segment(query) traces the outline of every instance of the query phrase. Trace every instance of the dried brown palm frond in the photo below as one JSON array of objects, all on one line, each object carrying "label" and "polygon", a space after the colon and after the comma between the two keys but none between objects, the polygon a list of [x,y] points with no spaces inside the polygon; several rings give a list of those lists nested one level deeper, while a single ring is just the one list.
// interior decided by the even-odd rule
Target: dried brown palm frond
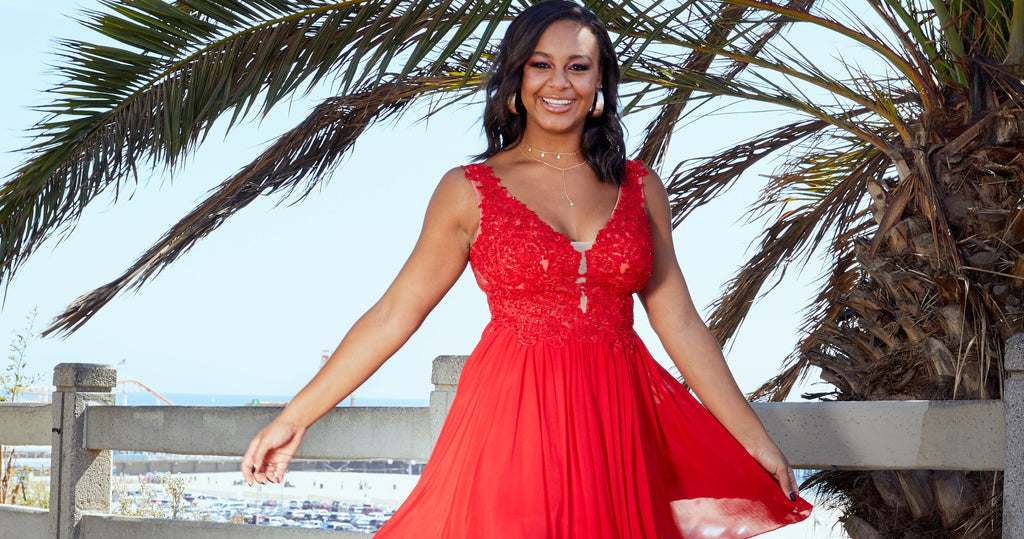
[{"label": "dried brown palm frond", "polygon": [[[911,197],[875,253],[863,239],[854,250],[860,274],[854,286],[837,292],[830,310],[810,326],[793,369],[816,367],[836,389],[828,397],[843,400],[918,399],[997,399],[1001,393],[1003,344],[1009,336],[1024,330],[1024,293],[1024,273],[1016,269],[1024,244],[1017,221],[1024,198],[1024,184],[1019,166],[1019,139],[1002,138],[991,129],[986,136],[949,146],[958,149],[943,158],[929,160],[935,188],[957,251],[964,264],[958,267],[938,251],[929,216],[915,207],[923,199]],[[938,533],[961,537],[1000,537],[1001,474],[986,472],[931,471],[868,472],[828,472],[814,476],[825,494],[837,492],[856,502],[848,507],[843,519],[852,537],[911,533],[926,537]],[[878,221],[889,211],[895,181],[879,186],[872,208]],[[1018,121],[1024,117],[1024,109],[1009,113]],[[781,382],[772,388],[784,392]]]},{"label": "dried brown palm frond", "polygon": [[793,199],[797,190],[804,199],[803,204],[779,216],[762,235],[758,250],[726,285],[724,293],[713,305],[714,309],[708,320],[709,326],[720,342],[727,342],[739,327],[754,301],[764,292],[763,287],[772,277],[781,278],[792,261],[807,258],[814,246],[821,244],[826,236],[838,237],[848,235],[851,229],[858,227],[863,219],[863,202],[867,182],[876,180],[888,168],[887,157],[873,148],[854,145],[848,148],[802,155],[803,166],[795,164],[793,170],[777,178],[789,186],[773,195]]},{"label": "dried brown palm frond", "polygon": [[[805,15],[756,0],[736,0],[729,3],[751,8],[747,18],[783,14],[860,44],[883,59],[889,72],[873,75],[846,61],[844,78],[820,68],[781,39],[771,41],[736,80],[724,79],[719,72],[693,73],[654,64],[649,70],[671,80],[668,88],[693,90],[692,100],[720,97],[777,105],[824,125],[811,136],[793,138],[793,144],[761,145],[759,155],[735,145],[708,159],[685,187],[672,192],[677,217],[717,197],[753,162],[790,156],[764,187],[757,215],[774,214],[749,261],[727,285],[709,324],[721,340],[729,338],[743,320],[749,307],[793,261],[803,262],[818,249],[830,263],[821,287],[805,316],[804,336],[780,374],[753,393],[756,398],[779,400],[788,397],[800,379],[817,368],[830,387],[812,397],[845,400],[999,398],[1001,390],[1002,345],[1009,336],[1024,331],[1024,158],[1024,106],[1024,88],[1019,79],[1024,49],[1024,9],[1003,9],[1009,4],[930,2],[931,12],[900,0],[868,2],[881,24],[872,28],[853,6],[823,6]],[[990,472],[930,471],[835,471],[816,474],[809,485],[843,505],[845,528],[854,537],[998,537],[1001,476]],[[719,55],[741,60],[741,48],[730,42]],[[829,91],[827,99],[810,99],[804,89]],[[990,60],[1017,57],[1017,65]]]},{"label": "dried brown palm frond", "polygon": [[[833,470],[817,473],[802,484],[801,489],[812,489],[828,497],[831,506],[841,509],[843,513],[840,522],[850,537],[855,539],[875,537],[912,537],[923,538],[936,537],[936,530],[945,527],[949,531],[944,536],[978,539],[994,539],[1001,536],[1001,489],[992,487],[1001,483],[1001,472],[970,472],[913,470],[864,472]],[[926,508],[936,504],[943,509],[935,514],[929,514]],[[878,526],[878,522],[889,522],[889,526]],[[969,513],[973,513],[976,517],[963,519]]]},{"label": "dried brown palm frond", "polygon": [[748,170],[762,160],[827,128],[828,123],[818,120],[803,120],[769,131],[710,157],[699,160],[695,163],[682,162],[664,180],[670,199],[673,217],[673,225],[677,225],[694,210],[711,201],[726,190]]},{"label": "dried brown palm frond", "polygon": [[[842,312],[845,308],[837,301],[839,297],[849,292],[856,284],[861,275],[861,271],[856,263],[854,251],[854,239],[864,234],[870,225],[866,222],[861,225],[835,237],[830,250],[833,254],[832,268],[829,274],[822,278],[823,283],[817,296],[806,310],[802,330],[805,337],[800,340],[794,350],[782,365],[782,371],[747,395],[750,400],[765,401],[783,401],[791,394],[796,385],[807,378],[812,366],[806,353],[816,342],[807,338],[820,319],[843,319],[847,314]],[[826,391],[813,398],[831,397],[835,392]]]}]

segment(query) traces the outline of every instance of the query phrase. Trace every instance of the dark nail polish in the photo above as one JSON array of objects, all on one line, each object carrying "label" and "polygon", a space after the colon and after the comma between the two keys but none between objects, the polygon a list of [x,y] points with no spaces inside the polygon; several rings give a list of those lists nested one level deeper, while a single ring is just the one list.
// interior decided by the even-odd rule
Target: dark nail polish
[{"label": "dark nail polish", "polygon": [[796,501],[796,494],[792,492],[789,495],[790,500],[794,502]]}]

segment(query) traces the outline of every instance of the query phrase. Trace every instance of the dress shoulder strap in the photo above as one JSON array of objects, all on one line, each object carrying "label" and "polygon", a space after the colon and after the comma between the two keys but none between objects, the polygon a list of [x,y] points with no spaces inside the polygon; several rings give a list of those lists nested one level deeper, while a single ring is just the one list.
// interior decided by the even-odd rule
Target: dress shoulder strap
[{"label": "dress shoulder strap", "polygon": [[499,189],[497,178],[494,176],[490,167],[481,163],[475,163],[473,164],[463,165],[466,179],[470,181],[473,186],[477,196],[478,203],[482,203],[486,200],[494,200],[494,195]]},{"label": "dress shoulder strap", "polygon": [[631,160],[626,162],[626,172],[624,180],[627,191],[636,191],[638,199],[642,202],[645,200],[644,195],[644,185],[643,178],[649,174],[648,168],[640,160]]},{"label": "dress shoulder strap", "polygon": [[639,186],[643,186],[643,178],[650,172],[641,160],[629,160],[626,164],[626,176],[625,181],[631,185]]}]

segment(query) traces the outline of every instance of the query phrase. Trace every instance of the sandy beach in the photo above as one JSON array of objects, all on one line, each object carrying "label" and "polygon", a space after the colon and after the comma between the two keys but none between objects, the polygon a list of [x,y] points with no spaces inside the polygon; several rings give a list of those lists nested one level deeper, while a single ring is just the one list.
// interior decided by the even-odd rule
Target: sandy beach
[{"label": "sandy beach", "polygon": [[[243,500],[275,500],[281,502],[310,500],[328,502],[335,501],[381,505],[399,505],[411,491],[419,475],[331,472],[294,471],[288,473],[285,479],[290,486],[272,485],[250,487],[241,482],[241,474],[235,472],[184,474],[188,479],[187,491],[196,494],[212,495]],[[759,536],[768,539],[842,539],[848,537],[837,524],[838,513],[816,505],[811,516],[801,523]],[[122,480],[129,488],[138,481],[136,477],[126,477]]]}]

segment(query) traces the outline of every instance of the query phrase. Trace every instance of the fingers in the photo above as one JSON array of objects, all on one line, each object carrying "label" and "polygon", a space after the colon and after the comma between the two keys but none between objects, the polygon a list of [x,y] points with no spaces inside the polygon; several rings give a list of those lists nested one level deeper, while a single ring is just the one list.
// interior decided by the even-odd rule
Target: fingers
[{"label": "fingers", "polygon": [[241,464],[241,469],[243,478],[249,486],[253,486],[254,483],[267,484],[266,467],[264,460],[269,449],[265,439],[261,433],[254,438],[250,443]]},{"label": "fingers", "polygon": [[795,502],[796,498],[799,493],[799,489],[794,470],[785,458],[780,454],[781,460],[776,461],[775,465],[769,468],[771,474],[785,494],[790,500]]},{"label": "fingers", "polygon": [[777,472],[772,474],[787,497],[792,501],[796,501],[796,498],[799,493],[799,488],[796,480],[794,471],[788,462],[783,461],[781,468]]},{"label": "fingers", "polygon": [[243,477],[248,486],[253,486],[255,479],[254,475],[257,469],[255,465],[255,454],[260,444],[260,437],[258,434],[250,443],[243,457],[241,464],[241,470]]},{"label": "fingers", "polygon": [[[254,464],[249,466],[248,473],[252,476],[253,482],[263,485],[270,483],[280,483],[284,476],[287,466],[280,464],[276,464],[272,462],[265,462],[259,465]],[[243,471],[244,476],[247,471]],[[252,482],[248,484],[252,487]]]},{"label": "fingers", "polygon": [[751,454],[754,458],[762,467],[778,484],[786,497],[795,502],[799,493],[799,487],[796,479],[794,470],[785,457],[773,443],[767,448],[762,448],[751,451]]},{"label": "fingers", "polygon": [[296,452],[304,434],[306,428],[296,428],[288,424],[275,421],[269,425],[256,435],[250,443],[242,460],[241,469],[244,480],[251,487],[255,482],[262,485],[270,482],[279,483],[283,478],[290,460]]},{"label": "fingers", "polygon": [[287,467],[287,460],[284,462],[267,462],[264,466],[264,474],[269,482],[279,483],[283,480]]}]

